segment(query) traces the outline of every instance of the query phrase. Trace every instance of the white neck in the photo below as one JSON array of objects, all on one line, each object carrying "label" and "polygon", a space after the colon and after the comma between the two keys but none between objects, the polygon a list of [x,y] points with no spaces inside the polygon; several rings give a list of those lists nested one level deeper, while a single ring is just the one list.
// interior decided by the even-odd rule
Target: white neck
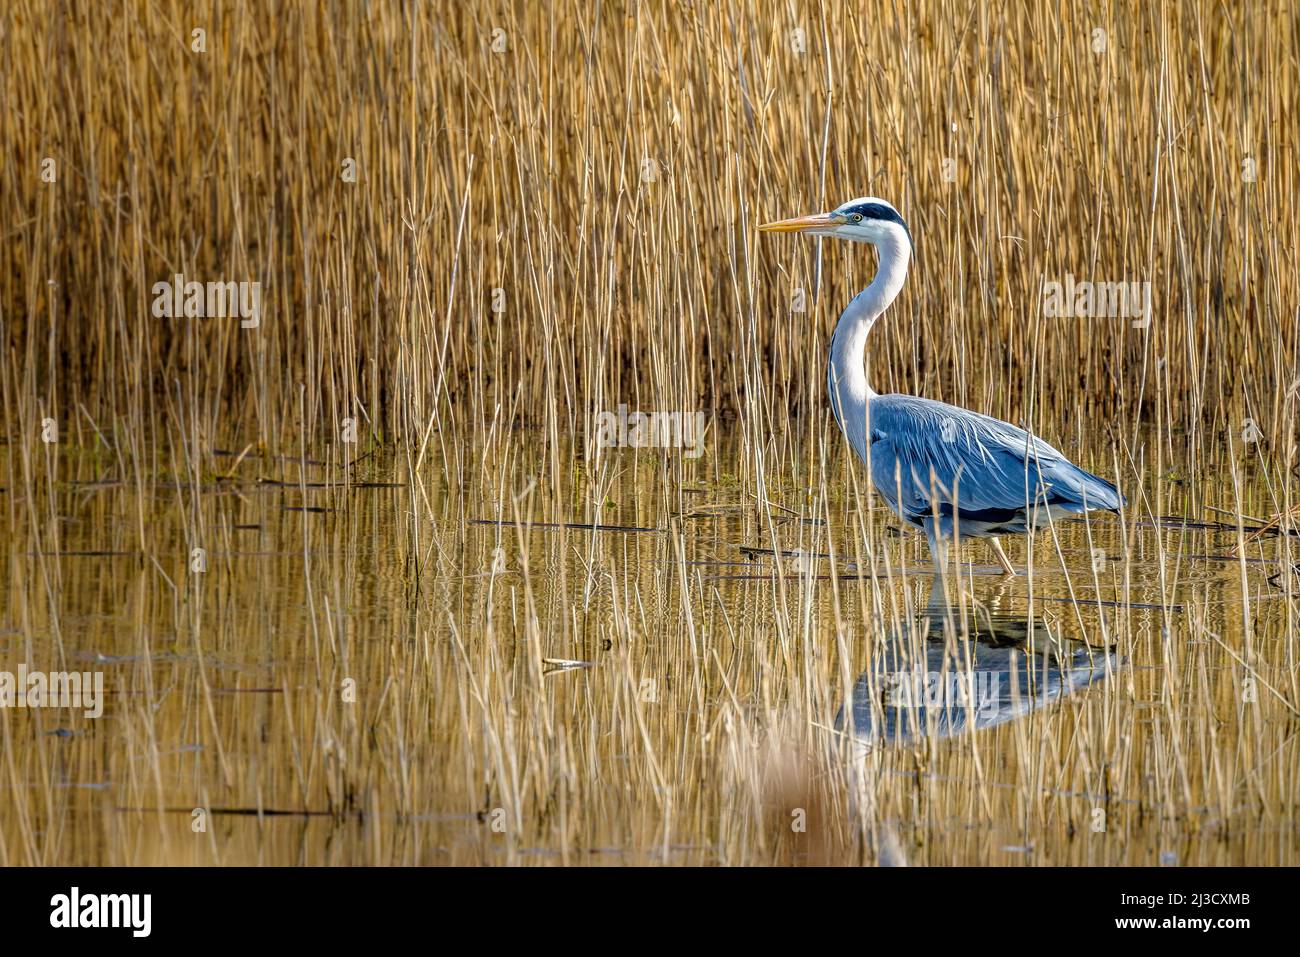
[{"label": "white neck", "polygon": [[911,255],[910,243],[903,237],[889,236],[877,244],[879,262],[876,274],[870,285],[851,300],[839,319],[832,338],[828,374],[828,385],[832,409],[841,427],[860,456],[867,455],[866,416],[868,402],[877,395],[868,383],[865,371],[865,353],[867,336],[875,323],[896,297],[903,286]]}]

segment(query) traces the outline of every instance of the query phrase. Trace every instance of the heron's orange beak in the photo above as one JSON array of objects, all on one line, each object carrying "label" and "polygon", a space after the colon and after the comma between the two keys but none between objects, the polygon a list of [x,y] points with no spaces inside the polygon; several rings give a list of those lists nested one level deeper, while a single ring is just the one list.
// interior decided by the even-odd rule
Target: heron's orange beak
[{"label": "heron's orange beak", "polygon": [[838,224],[831,214],[827,213],[809,215],[765,224],[758,226],[759,231],[782,232],[803,232],[816,229],[825,229]]}]

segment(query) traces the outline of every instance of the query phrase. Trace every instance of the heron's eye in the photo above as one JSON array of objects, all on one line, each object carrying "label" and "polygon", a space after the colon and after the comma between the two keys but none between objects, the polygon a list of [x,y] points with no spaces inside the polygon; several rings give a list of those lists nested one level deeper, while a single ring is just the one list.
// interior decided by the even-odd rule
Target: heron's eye
[{"label": "heron's eye", "polygon": [[853,215],[852,219],[855,223],[863,221],[863,215],[859,213]]}]

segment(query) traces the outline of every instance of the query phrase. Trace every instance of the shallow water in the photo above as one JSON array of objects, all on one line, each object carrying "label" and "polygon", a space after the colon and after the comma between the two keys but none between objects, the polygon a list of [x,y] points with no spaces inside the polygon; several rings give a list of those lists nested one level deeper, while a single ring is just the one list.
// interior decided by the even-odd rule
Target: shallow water
[{"label": "shallow water", "polygon": [[[845,462],[832,462],[824,488],[769,460],[761,474],[738,437],[695,464],[630,450],[607,452],[599,466],[556,468],[557,453],[527,434],[479,454],[474,478],[450,477],[437,461],[374,456],[346,469],[329,460],[215,457],[232,475],[181,473],[122,483],[111,466],[70,449],[4,476],[0,510],[9,601],[0,624],[0,667],[102,673],[105,691],[102,717],[67,708],[0,709],[0,864],[259,863],[876,863],[884,833],[915,863],[1295,864],[1297,599],[1273,582],[1279,538],[1265,535],[1230,560],[1237,530],[1150,522],[1142,513],[1063,524],[1035,540],[1033,574],[1004,579],[983,543],[966,545],[950,617],[918,625],[930,586],[924,540],[896,523],[874,499],[855,499]],[[910,710],[884,698],[899,672],[950,675],[973,668],[982,699]],[[1268,514],[1263,478],[1246,488],[1242,512]],[[1007,544],[1018,567],[1027,561],[1024,540]]]}]

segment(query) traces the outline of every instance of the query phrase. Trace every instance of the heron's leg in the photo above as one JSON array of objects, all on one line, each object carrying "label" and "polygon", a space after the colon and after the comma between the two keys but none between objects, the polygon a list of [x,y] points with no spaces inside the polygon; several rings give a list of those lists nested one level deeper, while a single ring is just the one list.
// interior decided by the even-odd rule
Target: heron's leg
[{"label": "heron's leg", "polygon": [[931,522],[927,521],[925,527],[932,563],[936,574],[946,573],[947,559],[947,541],[939,534]]},{"label": "heron's leg", "polygon": [[946,595],[944,590],[942,574],[937,569],[933,577],[926,612],[930,614],[942,613],[947,607]]},{"label": "heron's leg", "polygon": [[931,612],[942,611],[947,607],[947,602],[944,581],[947,575],[947,541],[934,526],[933,522],[927,521],[925,527],[934,573],[927,610]]},{"label": "heron's leg", "polygon": [[990,541],[993,549],[1003,569],[1010,576],[1016,575],[1016,570],[1003,548],[1002,544],[997,536],[991,536]]}]

